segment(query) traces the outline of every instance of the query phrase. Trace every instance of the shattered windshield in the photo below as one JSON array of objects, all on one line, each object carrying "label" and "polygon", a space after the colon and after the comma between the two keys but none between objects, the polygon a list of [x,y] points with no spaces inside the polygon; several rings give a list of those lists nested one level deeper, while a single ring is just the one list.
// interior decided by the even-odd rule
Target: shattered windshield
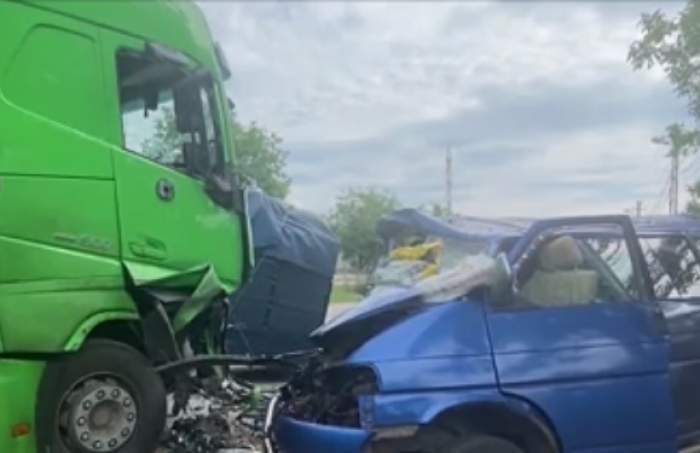
[{"label": "shattered windshield", "polygon": [[474,257],[483,257],[489,255],[491,247],[490,241],[478,239],[470,240],[459,240],[448,238],[429,237],[422,240],[414,240],[406,244],[396,246],[380,259],[379,263],[371,278],[372,293],[382,292],[392,288],[404,288],[411,287],[424,280],[460,269],[467,263],[472,262]]}]

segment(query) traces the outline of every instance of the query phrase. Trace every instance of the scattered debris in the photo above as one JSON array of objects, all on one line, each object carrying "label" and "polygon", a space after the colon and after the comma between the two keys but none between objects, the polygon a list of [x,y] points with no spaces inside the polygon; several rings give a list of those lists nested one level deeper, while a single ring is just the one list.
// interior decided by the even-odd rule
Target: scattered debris
[{"label": "scattered debris", "polygon": [[277,390],[274,386],[261,387],[228,378],[223,379],[215,375],[202,379],[187,378],[185,385],[178,383],[174,392],[169,395],[169,415],[166,434],[162,442],[162,453],[231,453],[262,452],[264,441],[264,426],[265,412],[270,400]]}]

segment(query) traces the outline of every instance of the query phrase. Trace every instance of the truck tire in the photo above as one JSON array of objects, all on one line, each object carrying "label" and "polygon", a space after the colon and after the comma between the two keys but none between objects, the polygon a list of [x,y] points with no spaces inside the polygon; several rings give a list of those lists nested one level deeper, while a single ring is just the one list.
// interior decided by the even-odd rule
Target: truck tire
[{"label": "truck tire", "polygon": [[140,352],[125,344],[109,340],[89,340],[80,352],[49,361],[40,386],[37,405],[37,433],[38,451],[45,453],[149,453],[156,449],[165,424],[166,410],[166,395],[163,383],[149,362]]},{"label": "truck tire", "polygon": [[496,437],[484,435],[471,435],[458,438],[449,445],[445,453],[524,453],[526,452],[507,440]]}]

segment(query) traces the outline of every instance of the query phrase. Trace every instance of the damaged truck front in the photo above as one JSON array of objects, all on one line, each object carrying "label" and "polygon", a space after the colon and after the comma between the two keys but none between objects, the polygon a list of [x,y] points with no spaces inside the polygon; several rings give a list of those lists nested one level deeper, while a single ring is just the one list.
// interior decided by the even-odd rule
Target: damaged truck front
[{"label": "damaged truck front", "polygon": [[[482,241],[481,253],[469,254],[458,265],[405,287],[384,288],[354,309],[317,330],[312,336],[322,352],[276,397],[267,414],[270,448],[282,453],[322,452],[511,453],[672,453],[697,444],[700,438],[700,399],[697,390],[700,368],[700,220],[687,216],[632,219],[624,215],[544,219],[539,221],[466,219],[461,223],[463,239]],[[459,219],[443,228],[459,229]],[[412,235],[432,241],[428,234]]]},{"label": "damaged truck front", "polygon": [[[287,269],[295,269],[297,281],[305,275],[298,262],[278,254],[262,263],[254,262],[265,239],[294,236],[301,227],[279,223],[277,233],[255,241],[247,208],[251,199],[264,204],[264,195],[249,197],[237,178],[233,151],[232,120],[223,85],[229,70],[199,8],[192,2],[33,1],[0,1],[0,270],[0,451],[4,453],[85,453],[98,452],[143,453],[156,449],[166,419],[166,385],[173,385],[172,373],[188,366],[188,355],[220,353],[226,343],[222,334],[230,324],[250,337],[250,331],[226,319],[227,298],[234,302],[259,269],[271,274],[258,283],[247,306],[260,302],[266,315],[252,329],[264,335],[278,324],[267,322],[281,313],[311,313],[295,332],[320,324],[324,314],[332,270],[314,276],[313,291],[301,308],[273,292]],[[268,200],[282,219],[295,219],[281,204]],[[332,243],[322,226],[313,224],[314,237]],[[290,341],[290,329],[281,332],[275,343]],[[285,347],[260,343],[258,353],[274,346],[277,353]],[[323,263],[335,262],[330,253]]]}]

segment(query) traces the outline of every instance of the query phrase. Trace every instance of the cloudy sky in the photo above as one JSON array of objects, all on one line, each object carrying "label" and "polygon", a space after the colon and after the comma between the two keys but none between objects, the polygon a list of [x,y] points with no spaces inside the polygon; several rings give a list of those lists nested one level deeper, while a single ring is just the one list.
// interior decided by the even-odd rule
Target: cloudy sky
[{"label": "cloudy sky", "polygon": [[[393,191],[405,205],[413,206],[444,201],[444,156],[446,147],[453,147],[455,210],[469,215],[554,215],[624,211],[642,199],[646,212],[663,212],[669,163],[664,150],[649,141],[673,121],[687,121],[685,109],[659,71],[634,72],[626,61],[629,45],[640,33],[637,24],[641,13],[659,8],[673,13],[683,4],[668,2],[454,3],[280,2],[207,2],[201,3],[217,40],[221,42],[234,73],[228,88],[242,120],[259,122],[283,137],[293,181],[290,201],[317,212],[328,212],[337,194],[349,186],[375,186]],[[685,182],[700,176],[700,163],[690,160],[681,164]]]}]

